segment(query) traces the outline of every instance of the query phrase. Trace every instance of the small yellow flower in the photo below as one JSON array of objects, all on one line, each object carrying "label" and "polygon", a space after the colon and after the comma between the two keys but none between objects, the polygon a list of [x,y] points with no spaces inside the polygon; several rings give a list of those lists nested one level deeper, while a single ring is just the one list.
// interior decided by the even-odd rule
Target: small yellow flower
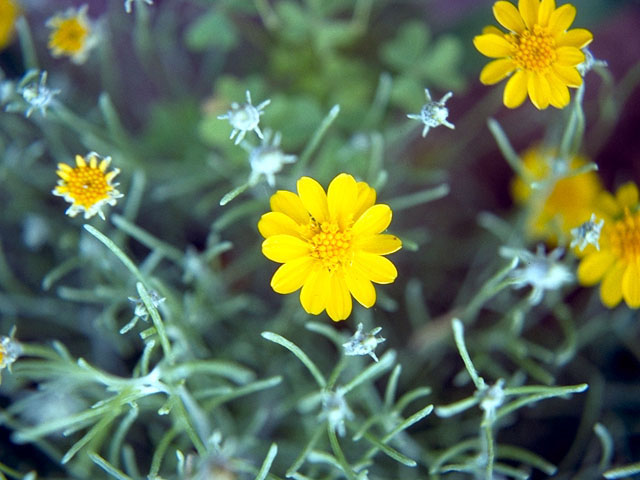
[{"label": "small yellow flower", "polygon": [[15,30],[15,23],[21,12],[18,4],[13,0],[0,0],[0,50],[4,49],[11,41]]},{"label": "small yellow flower", "polygon": [[[554,150],[537,146],[528,149],[520,156],[528,179],[515,177],[511,184],[511,192],[515,202],[526,207],[528,211],[526,228],[528,236],[533,240],[543,240],[553,245],[558,244],[560,240],[571,238],[571,230],[589,220],[594,210],[594,202],[603,187],[598,176],[593,170],[575,175],[570,173],[586,165],[587,159],[578,155],[567,162],[555,158]],[[554,172],[554,162],[562,168],[565,172]],[[533,189],[530,182],[539,182],[540,188]],[[554,175],[560,175],[559,179],[554,180]]]},{"label": "small yellow flower", "polygon": [[504,105],[511,109],[521,105],[528,95],[537,109],[546,109],[549,104],[557,108],[564,108],[570,102],[570,95],[567,87],[576,88],[582,84],[582,77],[576,67],[585,61],[585,54],[580,50],[592,41],[594,35],[589,31],[581,28],[568,30],[576,15],[576,8],[568,3],[556,9],[555,0],[519,0],[517,8],[509,1],[499,1],[494,4],[493,11],[495,18],[509,32],[505,33],[495,27],[486,27],[481,34],[472,39],[475,46],[483,55],[496,59],[485,65],[480,75],[480,81],[486,85],[493,85],[511,75],[505,87],[503,98]]},{"label": "small yellow flower", "polygon": [[76,168],[63,163],[59,163],[57,173],[60,178],[52,193],[57,196],[62,196],[68,202],[72,204],[65,213],[74,218],[80,212],[84,211],[84,218],[89,219],[97,213],[101,218],[106,219],[101,209],[104,204],[113,206],[123,195],[115,188],[118,184],[113,184],[112,181],[119,172],[117,168],[109,172],[106,171],[111,161],[111,157],[102,158],[93,151],[87,155],[88,161],[80,155],[76,155]]},{"label": "small yellow flower", "polygon": [[591,286],[601,282],[600,295],[602,303],[611,309],[624,300],[628,307],[636,309],[640,307],[640,206],[638,189],[635,183],[631,182],[620,187],[614,196],[607,192],[602,192],[598,199],[596,215],[604,221],[599,239],[599,251],[594,245],[587,245],[584,256],[579,265],[577,273],[580,285]]},{"label": "small yellow flower", "polygon": [[277,293],[286,294],[292,293],[301,288],[300,301],[306,312],[317,315],[326,309],[328,316],[335,321],[344,320],[350,315],[352,308],[351,294],[363,306],[369,308],[375,303],[376,295],[373,283],[384,284],[392,283],[398,275],[394,264],[383,256],[399,250],[403,244],[396,236],[381,233],[391,224],[392,212],[388,205],[375,204],[376,192],[364,182],[358,182],[350,175],[342,173],[333,179],[326,192],[318,182],[308,177],[301,177],[297,183],[298,194],[280,189],[271,198],[270,203],[272,211],[263,215],[258,224],[258,229],[265,239],[262,245],[262,252],[269,259],[282,264],[276,271],[271,281],[271,286]]},{"label": "small yellow flower", "polygon": [[47,21],[47,26],[52,29],[49,38],[48,46],[51,52],[54,57],[66,56],[71,58],[74,63],[79,64],[84,63],[88,56],[89,51],[96,45],[97,39],[93,28],[87,16],[87,5],[84,5],[78,9],[70,8],[63,13],[57,14]]}]

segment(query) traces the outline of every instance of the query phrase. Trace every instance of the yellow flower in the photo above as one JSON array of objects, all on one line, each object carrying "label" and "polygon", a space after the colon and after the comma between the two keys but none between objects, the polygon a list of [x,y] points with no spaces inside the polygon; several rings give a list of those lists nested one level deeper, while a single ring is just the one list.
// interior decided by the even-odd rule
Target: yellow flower
[{"label": "yellow flower", "polygon": [[97,39],[92,27],[87,16],[87,5],[84,5],[78,9],[71,8],[64,12],[57,14],[47,21],[47,26],[52,29],[49,39],[48,46],[51,52],[54,57],[66,56],[71,58],[74,63],[80,64],[87,60],[89,51],[96,45]]},{"label": "yellow flower", "polygon": [[375,303],[376,295],[373,283],[384,284],[392,283],[398,275],[394,264],[383,256],[399,250],[403,244],[396,236],[381,233],[391,224],[392,212],[388,205],[375,204],[376,192],[364,182],[358,182],[350,175],[342,173],[333,179],[326,193],[318,182],[308,177],[301,177],[297,183],[298,194],[282,190],[276,192],[271,198],[270,203],[272,211],[263,215],[258,224],[258,229],[265,239],[262,245],[262,252],[269,259],[282,264],[272,277],[271,286],[277,293],[285,294],[292,293],[301,288],[300,301],[306,312],[317,315],[326,309],[328,316],[335,321],[344,320],[350,315],[352,308],[351,294],[363,306],[369,308]]},{"label": "yellow flower", "polygon": [[4,49],[10,42],[13,36],[15,26],[15,22],[21,13],[18,4],[12,0],[0,0],[0,50]]},{"label": "yellow flower", "polygon": [[572,4],[566,4],[556,9],[555,0],[519,0],[517,8],[509,1],[499,1],[494,4],[493,11],[495,18],[509,32],[505,33],[495,27],[486,27],[481,34],[472,39],[475,46],[483,55],[496,59],[485,65],[480,75],[480,81],[486,85],[493,85],[512,74],[505,87],[503,98],[504,105],[511,109],[521,105],[528,95],[537,109],[545,109],[550,104],[557,108],[563,108],[569,103],[570,97],[567,87],[578,88],[582,83],[582,78],[576,67],[585,61],[585,54],[580,50],[592,41],[593,37],[590,31],[583,29],[575,29],[567,30],[575,18],[576,10]]},{"label": "yellow flower", "polygon": [[[516,176],[511,184],[512,197],[516,203],[527,207],[528,215],[526,227],[528,236],[534,240],[544,240],[555,246],[560,240],[570,238],[572,229],[586,222],[594,211],[594,202],[603,187],[598,176],[593,170],[572,176],[571,172],[586,165],[587,161],[584,157],[577,155],[567,162],[555,158],[553,149],[536,146],[528,149],[521,156],[525,171],[528,175],[527,180]],[[554,181],[553,161],[562,166],[567,172],[554,174],[566,175]],[[539,182],[541,188],[531,189],[531,182]],[[545,189],[545,182],[549,182],[549,186]]]},{"label": "yellow flower", "polygon": [[102,158],[94,152],[87,154],[88,162],[81,155],[76,155],[76,168],[63,163],[59,163],[57,173],[60,178],[52,193],[57,196],[62,196],[68,202],[72,204],[65,213],[74,218],[79,212],[84,211],[84,218],[88,219],[97,213],[102,219],[106,219],[101,209],[104,204],[115,205],[117,199],[123,196],[115,187],[119,184],[112,184],[112,180],[120,172],[117,168],[107,173],[106,171],[111,161],[111,157]]},{"label": "yellow flower", "polygon": [[635,183],[631,182],[620,187],[614,196],[607,192],[602,192],[597,201],[598,209],[595,214],[604,221],[599,240],[599,251],[592,244],[587,247],[584,258],[580,262],[577,273],[580,285],[591,286],[601,282],[600,295],[602,303],[609,308],[615,307],[623,299],[628,306],[635,309],[640,307],[640,207],[638,189]]}]

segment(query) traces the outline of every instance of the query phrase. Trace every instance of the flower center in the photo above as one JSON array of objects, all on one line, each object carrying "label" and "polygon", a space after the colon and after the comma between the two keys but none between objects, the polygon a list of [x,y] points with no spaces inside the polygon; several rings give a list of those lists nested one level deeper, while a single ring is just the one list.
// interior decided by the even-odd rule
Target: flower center
[{"label": "flower center", "polygon": [[533,30],[525,30],[521,35],[512,35],[510,41],[514,44],[516,51],[513,57],[514,62],[522,69],[539,73],[543,73],[557,60],[556,48],[556,44],[553,36],[549,34],[547,30],[539,25],[534,25]]},{"label": "flower center", "polygon": [[323,222],[314,229],[315,233],[310,240],[312,248],[312,256],[322,261],[324,267],[331,271],[346,264],[349,259],[349,255],[351,248],[352,235],[349,228],[342,232],[336,222]]},{"label": "flower center", "polygon": [[626,207],[624,217],[616,222],[610,232],[609,236],[613,252],[619,257],[624,259],[629,262],[640,260],[640,211],[632,215]]},{"label": "flower center", "polygon": [[84,45],[88,30],[77,18],[71,18],[62,21],[53,35],[50,43],[50,47],[59,49],[67,53],[74,54],[82,50]]},{"label": "flower center", "polygon": [[104,173],[98,168],[92,168],[88,166],[74,168],[69,174],[69,178],[66,183],[68,194],[76,203],[87,208],[91,207],[100,201],[109,197],[108,193],[113,190],[112,186],[108,184]]}]

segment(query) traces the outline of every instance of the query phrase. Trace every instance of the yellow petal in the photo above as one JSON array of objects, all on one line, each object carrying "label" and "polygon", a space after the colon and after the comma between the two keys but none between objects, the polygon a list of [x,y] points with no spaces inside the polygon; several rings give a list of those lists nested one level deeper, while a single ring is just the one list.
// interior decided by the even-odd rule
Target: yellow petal
[{"label": "yellow petal", "polygon": [[578,88],[582,83],[582,78],[580,74],[575,67],[570,67],[557,64],[552,65],[552,69],[556,76],[560,79],[569,87],[573,87]]},{"label": "yellow petal", "polygon": [[82,156],[78,155],[75,156],[76,164],[78,167],[86,167],[87,163],[86,165],[85,159]]},{"label": "yellow petal", "polygon": [[295,236],[299,236],[299,226],[291,217],[281,212],[268,212],[262,216],[258,224],[258,230],[264,238],[267,238],[274,235],[283,234]]},{"label": "yellow petal", "polygon": [[329,219],[327,196],[322,186],[315,180],[309,177],[301,177],[297,183],[297,188],[299,196],[305,208],[315,220],[321,223]]},{"label": "yellow petal", "polygon": [[627,182],[618,188],[616,192],[616,200],[619,206],[623,208],[626,207],[632,208],[638,205],[638,189],[635,183],[631,182]]},{"label": "yellow petal", "polygon": [[327,298],[330,293],[330,274],[327,269],[316,265],[309,275],[302,288],[300,296],[300,302],[307,313],[317,315],[321,313],[326,307]]},{"label": "yellow petal", "polygon": [[354,220],[357,220],[367,209],[375,204],[376,198],[376,191],[372,188],[365,182],[357,182],[357,198],[356,203],[354,209]]},{"label": "yellow petal", "polygon": [[516,108],[522,104],[526,98],[527,94],[527,75],[521,70],[519,70],[509,79],[504,89],[503,100],[504,105],[508,108]]},{"label": "yellow petal", "polygon": [[352,310],[352,300],[344,277],[342,274],[334,272],[330,277],[329,286],[329,293],[327,298],[326,307],[327,313],[334,322],[345,320],[350,314]]},{"label": "yellow petal", "polygon": [[397,278],[397,271],[393,263],[386,258],[382,256],[365,252],[359,251],[354,254],[352,267],[358,275],[362,276],[375,283],[384,284],[392,283]]},{"label": "yellow petal", "polygon": [[480,74],[480,82],[486,85],[492,85],[499,82],[513,72],[516,67],[515,63],[509,58],[502,58],[500,59],[494,60],[487,64],[482,70]]},{"label": "yellow petal", "polygon": [[613,264],[616,259],[616,256],[608,250],[600,250],[588,255],[582,259],[577,270],[577,275],[579,283],[584,286],[591,286],[598,283]]},{"label": "yellow petal", "polygon": [[542,0],[539,7],[538,16],[538,24],[542,26],[547,26],[551,15],[555,8],[555,0]]},{"label": "yellow petal", "polygon": [[552,72],[547,75],[547,79],[550,89],[550,103],[555,107],[560,109],[565,108],[569,104],[570,100],[570,96],[569,91],[563,81],[559,78]]},{"label": "yellow petal", "polygon": [[504,36],[505,35],[489,34],[483,34],[474,37],[473,41],[474,45],[480,53],[491,58],[497,58],[508,57],[513,53],[514,47],[508,42]]},{"label": "yellow petal", "polygon": [[600,292],[601,301],[607,307],[612,308],[619,304],[622,298],[622,278],[626,268],[626,264],[619,260],[605,275],[601,285]]},{"label": "yellow petal", "polygon": [[558,35],[558,34],[566,31],[574,21],[576,14],[576,8],[572,5],[567,3],[555,10],[550,17],[548,26],[549,30],[552,35]]},{"label": "yellow petal", "polygon": [[375,288],[370,280],[365,277],[356,270],[352,268],[347,268],[344,270],[345,280],[350,292],[359,303],[366,308],[369,308],[375,304],[376,298]]},{"label": "yellow petal", "polygon": [[354,205],[356,204],[358,189],[355,179],[350,175],[343,173],[333,179],[328,188],[327,199],[330,218],[337,221],[340,227],[344,229],[352,224],[354,213]]},{"label": "yellow petal", "polygon": [[364,212],[352,227],[352,232],[354,236],[364,235],[362,236],[378,234],[387,228],[391,221],[392,217],[392,212],[389,206],[384,204],[378,204],[371,207]]},{"label": "yellow petal", "polygon": [[493,7],[493,12],[496,19],[502,26],[511,31],[520,34],[525,30],[525,25],[520,14],[515,6],[511,3],[507,1],[497,1]]},{"label": "yellow petal", "polygon": [[280,234],[271,236],[263,241],[262,246],[262,252],[270,260],[280,263],[285,263],[310,254],[310,247],[308,243],[296,237],[289,235]]},{"label": "yellow petal", "polygon": [[580,49],[586,46],[593,41],[593,34],[588,30],[579,28],[569,30],[557,39],[557,46],[569,46],[574,47]]},{"label": "yellow petal", "polygon": [[564,66],[571,67],[578,65],[585,61],[585,54],[580,50],[574,47],[568,46],[561,46],[556,49],[557,55],[557,63]]},{"label": "yellow petal", "polygon": [[[622,212],[621,208],[612,194],[606,191],[601,191],[598,195],[594,203],[598,206],[600,213],[610,218],[619,216]],[[611,220],[605,218],[605,228],[607,228],[607,222]]]},{"label": "yellow petal", "polygon": [[548,107],[550,99],[550,88],[548,82],[544,76],[540,74],[534,73],[529,75],[528,84],[527,83],[529,97],[536,108],[540,110],[546,109]]},{"label": "yellow petal", "polygon": [[483,34],[495,34],[500,36],[504,36],[504,32],[503,32],[498,28],[497,27],[492,25],[488,25],[483,28],[482,31]]},{"label": "yellow petal", "polygon": [[632,262],[625,269],[622,279],[622,292],[624,300],[630,308],[640,308],[640,268],[637,262]]},{"label": "yellow petal", "polygon": [[523,20],[526,26],[529,30],[533,30],[533,28],[537,21],[538,17],[539,4],[539,0],[519,0],[518,5],[518,9]]},{"label": "yellow petal", "polygon": [[62,163],[58,163],[57,167],[60,170],[68,172],[70,172],[74,169],[72,167],[66,164]]},{"label": "yellow petal", "polygon": [[274,274],[271,281],[271,286],[275,292],[282,294],[289,294],[301,288],[311,273],[317,261],[317,260],[309,256],[305,256],[285,263],[278,268]]},{"label": "yellow petal", "polygon": [[309,213],[305,208],[300,199],[295,193],[283,190],[279,190],[275,194],[271,196],[270,203],[271,209],[275,212],[280,212],[292,218],[296,222],[301,225],[307,225],[310,221]]},{"label": "yellow petal", "polygon": [[382,255],[387,255],[399,250],[403,246],[401,241],[397,236],[386,234],[378,234],[360,238],[359,237],[355,243],[355,247],[367,252]]}]

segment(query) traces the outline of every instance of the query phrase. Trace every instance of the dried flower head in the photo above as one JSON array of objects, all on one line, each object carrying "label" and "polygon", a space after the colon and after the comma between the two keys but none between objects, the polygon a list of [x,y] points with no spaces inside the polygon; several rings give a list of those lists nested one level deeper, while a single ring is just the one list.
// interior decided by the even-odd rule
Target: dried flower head
[{"label": "dried flower head", "polygon": [[548,255],[545,254],[543,245],[538,245],[537,250],[535,255],[526,250],[506,248],[504,246],[500,251],[501,255],[507,258],[516,258],[524,264],[521,268],[517,268],[511,272],[511,277],[515,288],[520,288],[529,285],[532,289],[529,299],[530,304],[535,305],[541,302],[545,290],[556,290],[573,280],[573,274],[569,271],[568,267],[558,261],[563,253],[563,249],[555,249]]},{"label": "dried flower head", "polygon": [[5,367],[11,372],[11,366],[18,358],[22,352],[22,348],[19,343],[14,339],[15,331],[15,327],[9,336],[0,336],[0,384],[1,382],[1,372]]},{"label": "dried flower head", "polygon": [[74,218],[79,212],[84,211],[84,218],[89,219],[97,213],[104,221],[105,217],[102,208],[104,204],[114,206],[123,195],[115,188],[118,184],[112,182],[119,172],[117,168],[107,173],[108,167],[111,161],[111,157],[102,158],[96,152],[89,152],[85,158],[76,154],[76,168],[63,163],[59,163],[57,173],[60,178],[56,187],[51,191],[54,195],[63,197],[71,205],[65,213]]},{"label": "dried flower head", "polygon": [[384,342],[385,338],[375,336],[383,329],[380,327],[376,327],[366,334],[362,333],[363,328],[363,324],[359,323],[356,331],[349,341],[343,344],[345,355],[349,356],[362,355],[370,355],[378,363],[378,359],[375,353],[377,345]]},{"label": "dried flower head", "polygon": [[[46,116],[46,110],[54,100],[54,97],[60,93],[60,90],[56,89],[51,89],[46,86],[47,76],[47,71],[42,71],[39,76],[39,80],[29,81],[23,86],[18,91],[28,105],[24,115],[28,118],[35,110],[39,110],[42,116]],[[31,74],[29,72],[24,76],[26,77]]]},{"label": "dried flower head", "polygon": [[602,228],[605,220],[601,219],[596,223],[597,217],[593,212],[590,219],[579,226],[571,230],[572,238],[570,248],[578,247],[582,253],[588,244],[594,245],[598,251],[600,250],[599,241]]},{"label": "dried flower head", "polygon": [[135,3],[144,3],[148,5],[153,5],[153,0],[125,0],[124,2],[124,6],[126,13],[131,13],[132,11],[132,5]]},{"label": "dried flower head", "polygon": [[81,64],[85,62],[91,49],[96,46],[98,40],[95,27],[90,21],[87,16],[88,5],[84,5],[79,8],[69,8],[63,13],[58,13],[47,21],[47,26],[52,29],[49,38],[48,46],[53,56],[58,57],[63,56],[70,57],[73,62],[77,64]]},{"label": "dried flower head", "polygon": [[264,113],[263,110],[270,103],[270,99],[265,100],[257,106],[253,106],[249,89],[246,92],[246,99],[247,103],[241,105],[235,102],[231,103],[231,108],[226,114],[218,116],[218,119],[228,119],[233,129],[230,135],[230,139],[236,137],[234,142],[237,146],[243,140],[247,132],[254,131],[262,139],[263,135],[259,127],[260,116]]},{"label": "dried flower head", "polygon": [[249,184],[254,185],[258,182],[260,177],[264,176],[271,187],[275,187],[275,174],[281,171],[284,165],[294,163],[297,159],[297,155],[292,155],[284,154],[280,148],[281,134],[278,132],[272,137],[271,131],[267,129],[264,134],[261,145],[257,147],[252,148],[249,153],[249,160],[252,171],[249,180]]},{"label": "dried flower head", "polygon": [[525,101],[527,94],[536,108],[545,109],[550,105],[560,109],[566,107],[570,100],[568,87],[576,88],[582,85],[582,77],[577,67],[585,61],[585,55],[581,50],[593,40],[593,34],[585,29],[569,29],[576,15],[576,8],[569,3],[556,8],[555,0],[519,0],[517,9],[511,2],[500,0],[493,5],[493,12],[496,19],[507,30],[506,34],[494,26],[486,27],[481,35],[476,36],[473,40],[474,45],[483,55],[495,59],[485,66],[480,75],[480,81],[486,85],[493,85],[511,75],[505,87],[503,98],[504,105],[509,108],[516,108]]},{"label": "dried flower head", "polygon": [[422,137],[425,137],[431,128],[443,125],[451,129],[455,129],[454,125],[447,121],[449,111],[445,106],[446,101],[453,95],[450,91],[442,97],[438,102],[432,100],[429,90],[425,87],[425,94],[427,102],[422,108],[420,114],[408,114],[407,117],[413,119],[421,121],[424,125],[422,133]]},{"label": "dried flower head", "polygon": [[335,391],[324,391],[322,397],[322,412],[319,418],[326,420],[332,430],[336,431],[339,436],[344,436],[346,432],[345,425],[345,421],[353,419],[354,415],[344,398],[343,392],[339,389]]}]

